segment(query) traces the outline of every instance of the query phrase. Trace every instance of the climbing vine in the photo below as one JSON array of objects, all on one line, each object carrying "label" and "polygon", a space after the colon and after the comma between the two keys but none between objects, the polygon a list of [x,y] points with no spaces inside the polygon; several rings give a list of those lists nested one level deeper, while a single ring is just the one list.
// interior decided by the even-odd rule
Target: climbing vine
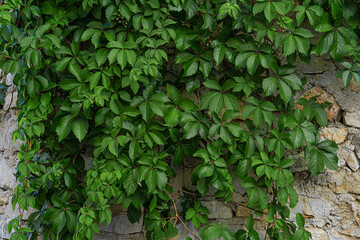
[{"label": "climbing vine", "polygon": [[[287,151],[304,148],[304,156],[309,162],[309,170],[316,176],[325,168],[337,170],[336,144],[330,140],[320,141],[318,128],[327,124],[326,106],[316,102],[316,98],[295,100],[295,92],[303,89],[306,79],[300,79],[295,70],[300,62],[310,63],[312,55],[330,54],[335,62],[341,61],[344,68],[338,75],[347,86],[351,80],[360,81],[359,2],[351,0],[282,0],[278,1],[252,0],[48,0],[9,0],[0,2],[1,24],[1,42],[0,67],[6,74],[12,73],[18,90],[19,128],[13,135],[13,139],[22,141],[16,175],[19,185],[14,189],[13,207],[19,206],[22,214],[10,222],[11,239],[36,239],[41,235],[46,239],[92,239],[102,223],[110,224],[112,218],[111,205],[120,204],[127,212],[128,218],[133,224],[144,218],[147,239],[170,239],[178,234],[176,223],[183,224],[191,236],[186,239],[263,239],[254,227],[254,217],[261,217],[266,223],[266,239],[310,239],[311,235],[305,228],[304,216],[297,214],[295,223],[289,220],[290,209],[296,206],[299,197],[293,187],[293,173],[289,170],[295,161],[287,157]],[[209,223],[209,211],[200,201],[210,190],[216,200],[229,202],[235,189],[233,183],[237,177],[247,191],[248,201],[246,206],[251,212],[244,228],[234,233],[225,224]],[[176,175],[177,166],[193,166],[191,181],[197,190],[193,191],[169,183]],[[183,198],[181,210],[172,196],[176,190]],[[186,222],[191,222],[199,231],[199,236],[187,228]],[[35,209],[27,221],[23,221],[24,211]],[[303,107],[295,107],[296,101]],[[229,170],[236,168],[236,174]]]}]

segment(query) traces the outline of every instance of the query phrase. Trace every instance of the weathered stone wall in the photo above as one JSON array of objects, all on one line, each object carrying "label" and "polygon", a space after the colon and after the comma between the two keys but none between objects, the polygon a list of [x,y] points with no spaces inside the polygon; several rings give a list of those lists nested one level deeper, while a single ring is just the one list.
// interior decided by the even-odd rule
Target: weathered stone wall
[{"label": "weathered stone wall", "polygon": [[[339,146],[338,154],[339,158],[339,171],[326,171],[316,177],[310,174],[306,169],[307,164],[303,159],[303,152],[293,152],[289,154],[297,163],[293,168],[295,187],[299,194],[299,202],[297,206],[292,212],[293,219],[297,211],[306,215],[308,229],[313,233],[313,240],[347,240],[360,239],[360,172],[359,168],[360,148],[360,84],[353,83],[345,89],[340,79],[336,78],[338,67],[327,57],[313,59],[310,65],[300,65],[297,70],[299,75],[307,77],[308,82],[303,93],[299,93],[298,98],[303,94],[309,96],[320,94],[323,100],[328,101],[332,103],[331,109],[328,113],[329,125],[321,130],[321,137],[336,141]],[[10,105],[14,106],[16,98],[13,85],[7,90],[6,103],[0,113],[0,237],[7,240],[9,236],[6,232],[6,223],[12,218],[17,215],[18,211],[13,212],[10,205],[12,190],[16,184],[13,174],[16,167],[16,153],[19,147],[14,145],[11,138],[11,133],[17,126],[16,119],[17,111],[12,109]],[[251,211],[241,205],[247,201],[246,192],[240,185],[240,181],[234,181],[235,191],[232,201],[227,204],[213,200],[210,196],[204,199],[204,205],[210,209],[211,213],[210,218],[212,222],[226,222],[231,229],[236,230],[244,226],[247,217]],[[102,226],[102,234],[95,236],[100,240],[140,240],[145,239],[143,220],[136,224],[130,224],[127,219],[126,214],[119,206],[114,206],[112,210],[114,215],[112,223],[108,226]],[[178,168],[177,177],[170,182],[175,186],[187,186],[190,190],[192,187],[190,181],[191,168]],[[174,239],[182,240],[191,235],[182,225],[178,224],[180,235]],[[257,219],[256,223],[263,240],[265,232],[265,227],[261,219]],[[194,233],[198,235],[197,230],[188,222],[187,227]],[[2,80],[11,85],[11,77],[6,77]],[[173,196],[176,200],[180,201],[180,197],[176,191]]]},{"label": "weathered stone wall", "polygon": [[0,236],[4,239],[8,239],[9,235],[7,231],[7,224],[10,220],[18,215],[20,211],[12,211],[11,198],[13,194],[13,190],[16,185],[16,180],[13,174],[16,171],[17,161],[16,157],[20,144],[14,145],[12,138],[12,132],[17,129],[17,115],[18,111],[15,109],[16,105],[17,95],[15,88],[12,84],[12,78],[10,75],[1,77],[0,82],[9,86],[5,96],[5,103],[0,111]]}]

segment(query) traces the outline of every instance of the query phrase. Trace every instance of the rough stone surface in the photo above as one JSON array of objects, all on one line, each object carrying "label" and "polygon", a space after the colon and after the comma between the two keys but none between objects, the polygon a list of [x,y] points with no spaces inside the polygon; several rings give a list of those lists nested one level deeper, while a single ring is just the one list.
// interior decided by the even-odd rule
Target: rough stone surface
[{"label": "rough stone surface", "polygon": [[209,218],[212,219],[229,219],[233,217],[233,214],[231,208],[223,203],[219,201],[206,201],[202,203],[202,204],[209,209],[210,213]]},{"label": "rough stone surface", "polygon": [[101,231],[108,233],[119,234],[124,235],[129,234],[138,233],[142,231],[143,221],[142,217],[139,223],[133,223],[135,224],[130,223],[126,214],[126,212],[123,212],[118,215],[112,218],[111,222],[107,227],[105,221],[101,226]]},{"label": "rough stone surface", "polygon": [[[300,98],[304,98],[309,99],[312,97],[318,96],[316,103],[321,103],[330,102],[330,110],[326,109],[328,120],[332,120],[337,116],[341,109],[339,105],[336,101],[335,98],[318,86],[312,88],[303,94]],[[299,108],[302,109],[303,107],[302,105],[298,104],[296,104],[295,108]]]},{"label": "rough stone surface", "polygon": [[359,168],[359,162],[357,157],[355,153],[353,152],[348,155],[347,160],[346,162],[349,167],[350,167],[352,171],[356,172]]},{"label": "rough stone surface", "polygon": [[344,112],[343,117],[344,117],[344,121],[346,125],[351,126],[358,128],[360,128],[360,112]]},{"label": "rough stone surface", "polygon": [[[237,208],[236,213],[236,217],[243,217],[247,218],[252,212],[252,210],[243,206],[239,205]],[[245,203],[241,203],[245,205],[247,204]]]},{"label": "rough stone surface", "polygon": [[347,128],[341,128],[329,127],[325,127],[320,130],[320,135],[325,139],[331,140],[339,144],[345,141],[346,138],[348,134]]},{"label": "rough stone surface", "polygon": [[[359,168],[360,150],[360,85],[352,82],[349,87],[345,88],[340,79],[336,77],[337,70],[329,56],[319,58],[312,57],[312,63],[308,65],[303,64],[296,70],[299,75],[308,79],[308,83],[304,87],[306,93],[299,93],[297,97],[309,97],[320,95],[319,103],[327,101],[331,103],[331,107],[328,113],[329,125],[320,130],[320,136],[322,140],[327,139],[334,140],[339,146],[337,153],[339,160],[337,171],[327,170],[315,177],[307,169],[308,162],[304,158],[304,151],[287,151],[287,156],[293,159],[295,163],[291,169],[294,173],[294,187],[299,195],[299,201],[297,206],[291,210],[291,219],[295,219],[296,211],[304,214],[306,218],[306,229],[312,233],[314,240],[353,240],[360,239],[360,172]],[[10,204],[16,182],[13,175],[17,164],[16,155],[19,149],[20,144],[13,145],[12,133],[17,127],[17,117],[18,111],[14,109],[17,97],[15,87],[11,85],[12,81],[11,76],[5,76],[0,82],[9,84],[5,98],[5,104],[0,111],[0,239],[8,239],[7,226],[10,220],[19,214],[18,208],[13,211]],[[252,210],[243,206],[248,200],[246,190],[242,188],[240,180],[234,177],[234,193],[230,203],[223,203],[206,196],[203,200],[203,204],[211,211],[210,222],[225,223],[231,230],[236,231],[245,227],[246,220]],[[99,240],[145,240],[143,219],[138,223],[132,224],[127,220],[126,211],[119,205],[111,207],[113,215],[113,221],[109,226],[101,225],[102,234],[97,234],[94,239]],[[176,168],[176,177],[169,183],[180,188],[184,186],[192,191],[197,188],[191,185],[190,177],[192,168],[197,162],[192,159],[185,162],[190,168]],[[179,235],[171,240],[184,240],[187,236],[194,237],[186,228],[199,237],[199,231],[188,221],[185,228],[178,220]],[[260,239],[264,239],[266,227],[265,218],[255,217],[255,228],[259,231]],[[174,191],[173,196],[180,212],[181,210],[180,199],[181,193]],[[184,97],[197,101],[196,95],[182,93]],[[211,188],[209,194],[210,196],[216,192]],[[25,213],[24,219],[28,219],[29,213]],[[234,169],[229,169],[231,173],[235,174]]]}]

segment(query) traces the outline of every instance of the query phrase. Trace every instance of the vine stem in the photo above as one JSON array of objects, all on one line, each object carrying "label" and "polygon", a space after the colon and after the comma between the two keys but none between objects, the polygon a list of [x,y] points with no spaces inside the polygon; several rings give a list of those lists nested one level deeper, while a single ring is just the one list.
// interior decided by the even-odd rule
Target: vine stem
[{"label": "vine stem", "polygon": [[264,240],[268,239],[267,238],[268,232],[269,226],[270,228],[270,223],[268,223],[267,226],[264,238]]},{"label": "vine stem", "polygon": [[178,213],[175,201],[174,200],[171,196],[165,189],[165,188],[163,189],[168,196],[172,202],[174,207],[175,213],[175,217],[176,219],[174,223],[174,227],[176,224],[178,218],[179,220],[188,232],[190,232],[196,239],[201,240],[198,236],[193,233],[186,225],[178,214]]},{"label": "vine stem", "polygon": [[263,212],[250,207],[247,207],[246,205],[232,201],[229,202],[231,202],[235,204],[235,205],[239,205],[246,208],[259,213],[264,214],[266,213]]},{"label": "vine stem", "polygon": [[200,196],[200,194],[196,194],[188,191],[183,190],[177,187],[172,185],[169,183],[166,184],[174,188],[179,191],[189,194],[195,197],[196,197],[196,195]]}]

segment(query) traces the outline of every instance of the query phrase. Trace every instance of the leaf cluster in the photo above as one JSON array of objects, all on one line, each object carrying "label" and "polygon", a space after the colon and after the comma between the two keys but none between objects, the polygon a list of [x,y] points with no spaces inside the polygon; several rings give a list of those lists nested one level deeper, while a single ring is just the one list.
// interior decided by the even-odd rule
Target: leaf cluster
[{"label": "leaf cluster", "polygon": [[[13,133],[13,139],[23,141],[18,157],[19,161],[16,176],[19,183],[14,192],[12,203],[24,210],[34,209],[24,228],[21,215],[9,224],[12,239],[35,239],[42,234],[45,239],[92,239],[102,223],[110,225],[113,215],[111,206],[119,205],[126,210],[130,223],[144,221],[147,239],[169,239],[179,234],[175,224],[190,221],[200,232],[192,238],[209,240],[222,237],[227,240],[244,239],[261,239],[254,225],[254,218],[265,219],[268,239],[304,240],[312,237],[305,229],[305,219],[298,213],[295,222],[289,221],[290,209],[296,206],[298,199],[291,170],[294,161],[288,157],[289,151],[303,150],[311,172],[317,176],[326,168],[337,170],[336,144],[331,141],[321,141],[318,131],[319,127],[326,126],[328,121],[324,105],[317,103],[316,97],[295,99],[295,92],[302,90],[307,79],[300,79],[296,68],[300,62],[310,63],[312,55],[330,54],[335,62],[342,61],[344,69],[339,72],[346,86],[351,80],[360,81],[360,60],[359,35],[360,17],[358,4],[351,0],[276,0],[272,1],[232,0],[227,1],[203,0],[82,0],[78,1],[68,0],[27,1],[10,0],[0,3],[1,21],[0,33],[2,49],[0,67],[6,74],[14,74],[14,84],[18,87],[19,129]],[[209,223],[209,210],[200,203],[210,190],[218,201],[230,202],[235,188],[234,181],[240,181],[249,199],[245,207],[252,211],[245,228],[233,233],[225,224]],[[179,171],[179,166],[192,170],[190,180],[196,191],[170,184]],[[175,190],[183,197],[181,213],[174,198]]]}]

